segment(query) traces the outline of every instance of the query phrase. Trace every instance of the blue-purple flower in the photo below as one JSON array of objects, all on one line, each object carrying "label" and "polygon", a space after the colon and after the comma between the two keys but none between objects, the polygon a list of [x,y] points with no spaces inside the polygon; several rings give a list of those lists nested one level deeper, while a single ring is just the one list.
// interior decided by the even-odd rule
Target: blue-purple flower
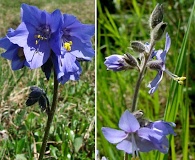
[{"label": "blue-purple flower", "polygon": [[119,123],[119,127],[121,130],[114,129],[107,127],[103,127],[102,130],[104,136],[110,143],[117,144],[116,148],[120,150],[122,150],[126,152],[126,153],[133,154],[133,157],[138,156],[138,151],[143,152],[147,152],[153,150],[158,150],[163,152],[164,154],[164,150],[162,150],[163,146],[167,146],[167,140],[165,136],[156,132],[151,126],[151,128],[147,127],[140,127],[140,125],[136,118],[127,110],[126,110],[121,117]]},{"label": "blue-purple flower", "polygon": [[63,84],[69,80],[78,80],[82,71],[81,67],[79,63],[78,59],[83,60],[90,61],[93,56],[94,56],[95,52],[92,46],[91,39],[95,32],[95,28],[94,25],[82,24],[75,16],[67,14],[63,14],[63,23],[61,29],[61,55],[57,55],[55,58],[58,60],[54,62],[55,70],[57,74],[58,81],[62,83]]},{"label": "blue-purple flower", "polygon": [[154,79],[148,86],[150,88],[149,93],[150,94],[154,93],[158,87],[158,86],[161,81],[163,77],[163,73],[165,70],[165,65],[166,55],[170,47],[171,41],[170,37],[169,36],[167,32],[166,36],[166,40],[164,52],[163,50],[154,51],[152,55],[153,57],[155,56],[157,60],[153,61],[150,61],[152,62],[152,66],[150,62],[149,61],[149,65],[152,70],[153,68],[157,70],[158,72],[155,78]]},{"label": "blue-purple flower", "polygon": [[154,143],[154,144],[157,149],[158,150],[163,153],[168,153],[169,145],[168,139],[165,137],[170,134],[171,134],[175,136],[176,135],[173,129],[173,127],[177,126],[174,124],[176,123],[171,122],[167,122],[159,120],[160,121],[157,121],[149,123],[149,125],[147,125],[147,127],[153,130],[158,134],[162,136],[162,139],[163,143],[164,144],[158,145],[158,141],[157,143]]},{"label": "blue-purple flower", "polygon": [[62,15],[59,9],[54,11],[55,12],[50,13],[40,10],[36,7],[25,4],[22,4],[21,9],[21,23],[16,30],[10,30],[6,36],[0,40],[0,47],[6,49],[6,52],[2,54],[2,57],[6,58],[12,61],[12,69],[15,70],[22,68],[24,65],[33,69],[40,67],[45,74],[47,79],[49,79],[51,74],[52,68],[54,68],[55,73],[57,76],[59,82],[63,84],[69,80],[78,80],[82,71],[79,61],[90,61],[95,54],[95,52],[92,46],[91,39],[95,32],[95,28],[94,25],[82,24],[75,16],[67,14]]},{"label": "blue-purple flower", "polygon": [[156,57],[156,60],[152,60],[148,62],[147,66],[151,69],[157,70],[158,72],[156,76],[153,80],[153,81],[149,83],[148,87],[150,88],[149,93],[150,94],[154,93],[157,89],[163,77],[163,72],[166,72],[169,76],[175,80],[180,84],[183,84],[183,81],[187,78],[185,77],[179,77],[176,75],[172,73],[168,70],[166,69],[165,64],[166,59],[166,55],[168,52],[171,44],[171,40],[167,32],[166,34],[166,39],[165,46],[164,50],[161,50],[153,51],[151,57]]},{"label": "blue-purple flower", "polygon": [[[10,41],[7,37],[5,37],[0,39],[0,47],[5,49],[6,51],[0,55],[2,56],[2,57],[7,59],[10,60],[11,60],[11,66],[13,70],[18,70],[22,68],[26,65],[28,65],[24,56],[23,48],[19,47],[18,45],[14,44],[11,42]],[[9,29],[8,31],[8,35],[13,32],[15,31],[13,29]]]},{"label": "blue-purple flower", "polygon": [[107,69],[108,70],[119,71],[129,69],[137,68],[139,69],[138,63],[136,59],[131,55],[130,54],[118,55],[114,54],[114,55],[109,56],[104,59],[106,59],[104,63],[106,65]]},{"label": "blue-purple flower", "polygon": [[30,68],[33,69],[37,68],[41,66],[48,60],[50,56],[51,51],[52,49],[55,54],[59,55],[61,54],[60,39],[60,28],[62,24],[62,18],[60,10],[56,10],[50,14],[45,11],[42,11],[38,9],[38,8],[34,6],[30,6],[26,4],[22,4],[21,11],[21,18],[22,22],[15,31],[11,34],[7,35],[9,40],[13,43],[19,45],[17,46],[23,47],[24,53],[26,60],[28,63]]}]

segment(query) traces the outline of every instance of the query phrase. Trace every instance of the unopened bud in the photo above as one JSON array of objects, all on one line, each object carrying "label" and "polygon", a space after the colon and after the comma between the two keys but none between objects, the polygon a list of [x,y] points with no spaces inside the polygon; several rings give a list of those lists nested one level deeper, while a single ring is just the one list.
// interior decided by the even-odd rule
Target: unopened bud
[{"label": "unopened bud", "polygon": [[138,63],[136,59],[136,58],[131,55],[127,53],[128,54],[124,54],[124,59],[126,63],[133,67],[138,67]]},{"label": "unopened bud", "polygon": [[131,41],[131,46],[134,51],[140,53],[141,53],[145,51],[145,45],[141,42],[137,41],[133,41],[132,43]]},{"label": "unopened bud", "polygon": [[163,66],[163,62],[160,60],[151,60],[153,61],[149,61],[147,64],[147,65],[150,69],[157,70],[162,70]]},{"label": "unopened bud", "polygon": [[142,110],[138,110],[134,112],[133,113],[134,117],[137,119],[141,118],[141,116],[142,118],[144,114]]},{"label": "unopened bud", "polygon": [[167,23],[161,22],[157,25],[156,26],[152,31],[151,34],[151,38],[153,41],[157,41],[160,40],[164,32],[167,25]]},{"label": "unopened bud", "polygon": [[162,4],[160,5],[161,4],[157,4],[152,13],[149,20],[149,24],[151,29],[155,28],[155,26],[159,24],[161,21],[162,23],[163,17],[163,8]]}]

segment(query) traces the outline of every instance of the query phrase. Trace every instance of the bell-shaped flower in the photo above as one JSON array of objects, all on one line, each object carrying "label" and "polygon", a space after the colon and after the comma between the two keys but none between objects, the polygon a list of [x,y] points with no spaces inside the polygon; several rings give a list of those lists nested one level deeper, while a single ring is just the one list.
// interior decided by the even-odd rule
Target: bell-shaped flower
[{"label": "bell-shaped flower", "polygon": [[8,39],[14,44],[17,44],[18,46],[23,48],[25,57],[27,62],[28,62],[30,68],[33,69],[37,68],[41,66],[47,61],[50,56],[51,50],[56,54],[60,55],[61,53],[60,38],[60,28],[62,24],[62,16],[60,11],[56,10],[50,14],[45,11],[40,10],[36,7],[34,6],[30,6],[26,4],[22,4],[21,11],[21,18],[22,22],[18,27],[13,33],[8,35]]},{"label": "bell-shaped flower", "polygon": [[63,23],[61,29],[61,53],[62,55],[67,54],[71,54],[78,58],[80,58],[90,60],[95,54],[95,52],[92,46],[91,39],[95,32],[95,26],[91,24],[82,24],[75,16],[68,14],[64,14],[63,17]]},{"label": "bell-shaped flower", "polygon": [[[18,45],[14,44],[11,42],[10,41],[7,37],[5,37],[0,39],[0,47],[5,49],[6,51],[0,55],[2,56],[2,57],[7,59],[10,60],[11,60],[11,64],[12,70],[18,70],[24,67],[25,65],[28,66],[28,62],[27,64],[25,57],[24,56],[23,48],[19,47]],[[13,29],[9,29],[8,32],[8,34],[15,31]]]}]

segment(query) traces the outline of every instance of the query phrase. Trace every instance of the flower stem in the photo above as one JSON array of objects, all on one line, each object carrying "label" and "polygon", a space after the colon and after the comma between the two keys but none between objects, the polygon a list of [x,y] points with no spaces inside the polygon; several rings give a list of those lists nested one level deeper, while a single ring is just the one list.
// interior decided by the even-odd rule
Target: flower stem
[{"label": "flower stem", "polygon": [[124,155],[124,160],[128,160],[128,154],[126,152]]},{"label": "flower stem", "polygon": [[48,116],[47,123],[45,129],[45,133],[43,139],[41,148],[40,153],[39,159],[37,160],[42,160],[45,153],[45,151],[46,147],[49,134],[50,129],[53,119],[57,104],[58,92],[58,82],[56,74],[54,72],[54,85],[53,96],[53,100],[51,108],[48,112]]},{"label": "flower stem", "polygon": [[136,110],[137,106],[138,97],[139,91],[141,84],[142,81],[146,70],[146,65],[148,61],[150,58],[153,48],[155,44],[156,43],[151,43],[151,44],[150,48],[149,53],[145,58],[145,60],[140,72],[135,88],[133,99],[131,110],[131,112],[134,112]]}]

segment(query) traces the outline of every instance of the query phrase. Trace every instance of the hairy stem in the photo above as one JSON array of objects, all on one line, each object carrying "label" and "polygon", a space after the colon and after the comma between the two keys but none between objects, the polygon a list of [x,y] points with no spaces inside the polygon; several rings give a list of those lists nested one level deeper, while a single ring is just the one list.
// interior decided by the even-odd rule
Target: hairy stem
[{"label": "hairy stem", "polygon": [[[136,82],[135,90],[133,98],[132,106],[131,111],[132,112],[136,111],[138,98],[139,91],[141,84],[142,81],[146,70],[146,65],[151,56],[153,48],[155,44],[156,43],[151,43],[150,49],[148,54],[149,55],[145,56],[145,59],[140,71],[140,73],[138,77],[137,84]],[[124,156],[124,160],[128,160],[128,153],[125,153]]]},{"label": "hairy stem", "polygon": [[145,59],[144,63],[142,67],[139,75],[138,78],[135,88],[133,99],[131,110],[131,112],[134,112],[136,110],[137,106],[138,97],[139,91],[141,84],[142,81],[146,70],[146,65],[148,61],[150,58],[152,51],[153,48],[155,43],[151,43],[149,54],[145,57]]},{"label": "hairy stem", "polygon": [[45,152],[46,147],[49,134],[50,129],[53,119],[57,104],[58,92],[58,83],[56,74],[54,74],[54,85],[53,96],[53,100],[51,108],[48,112],[48,116],[47,123],[45,129],[45,133],[43,139],[41,148],[40,153],[39,159],[37,160],[42,160]]}]

